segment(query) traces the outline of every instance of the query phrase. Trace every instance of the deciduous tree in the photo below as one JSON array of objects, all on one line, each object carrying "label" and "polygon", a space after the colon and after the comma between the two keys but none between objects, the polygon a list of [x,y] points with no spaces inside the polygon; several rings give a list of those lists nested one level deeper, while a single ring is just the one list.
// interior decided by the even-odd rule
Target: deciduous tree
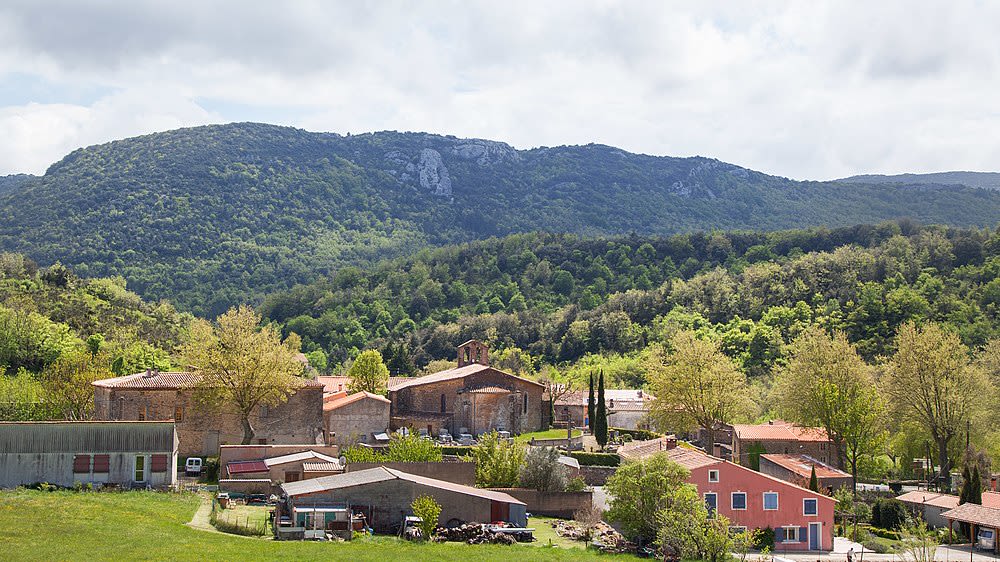
[{"label": "deciduous tree", "polygon": [[897,419],[912,419],[918,421],[931,437],[936,445],[942,480],[946,488],[950,488],[950,473],[952,465],[949,450],[952,439],[966,429],[967,422],[974,421],[987,389],[986,379],[981,369],[971,363],[967,350],[957,336],[932,323],[919,328],[911,322],[900,327],[896,339],[896,352],[890,359],[881,386]]},{"label": "deciduous tree", "polygon": [[[619,467],[614,474],[607,479],[605,488],[611,500],[606,516],[609,520],[621,523],[624,534],[631,539],[640,537],[649,540],[655,540],[661,527],[659,517],[660,512],[669,507],[682,503],[684,499],[681,488],[690,487],[686,482],[689,471],[669,459],[665,453],[660,453],[641,460],[627,462]],[[684,506],[692,505],[689,500]],[[697,500],[697,491],[693,494]],[[693,503],[699,504],[700,500]]]},{"label": "deciduous tree", "polygon": [[661,429],[683,431],[699,427],[706,432],[706,450],[711,453],[714,448],[714,434],[721,424],[731,423],[749,410],[749,392],[746,377],[729,358],[720,351],[717,344],[706,339],[699,339],[693,331],[684,330],[676,333],[669,342],[673,352],[668,354],[663,348],[654,351],[649,366],[650,387],[656,398],[652,406],[652,415]]},{"label": "deciduous tree", "polygon": [[376,350],[367,350],[359,354],[348,371],[349,383],[348,390],[352,393],[364,391],[385,396],[388,392],[389,371],[383,362],[381,354]]},{"label": "deciduous tree", "polygon": [[243,306],[230,310],[218,318],[215,326],[205,321],[197,321],[192,325],[190,341],[183,347],[182,354],[187,364],[192,365],[200,378],[195,389],[196,399],[202,407],[216,409],[235,408],[243,428],[243,444],[251,443],[256,433],[251,421],[251,413],[260,406],[273,406],[285,401],[302,380],[298,376],[303,368],[296,357],[296,351],[283,343],[277,330],[269,326],[260,327],[260,316],[251,308]]}]

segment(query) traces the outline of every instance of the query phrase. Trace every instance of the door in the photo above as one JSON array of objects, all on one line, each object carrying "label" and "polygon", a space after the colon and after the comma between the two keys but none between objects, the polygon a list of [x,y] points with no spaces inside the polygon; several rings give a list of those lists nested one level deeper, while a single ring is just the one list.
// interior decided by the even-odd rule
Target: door
[{"label": "door", "polygon": [[135,456],[134,471],[134,481],[138,482],[142,482],[146,481],[146,457],[142,455]]},{"label": "door", "polygon": [[204,442],[203,455],[208,456],[214,456],[218,455],[219,451],[220,432],[216,430],[209,430],[204,435]]},{"label": "door", "polygon": [[509,518],[509,510],[510,506],[507,502],[491,501],[491,522],[496,521],[507,521]]},{"label": "door", "polygon": [[822,523],[809,523],[809,550],[822,550]]}]

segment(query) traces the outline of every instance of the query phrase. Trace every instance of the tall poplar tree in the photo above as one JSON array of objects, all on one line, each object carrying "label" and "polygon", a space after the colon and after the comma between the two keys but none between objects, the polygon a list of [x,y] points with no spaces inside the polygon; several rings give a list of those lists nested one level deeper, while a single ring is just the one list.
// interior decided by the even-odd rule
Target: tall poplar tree
[{"label": "tall poplar tree", "polygon": [[607,413],[605,401],[604,374],[601,370],[599,376],[597,399],[595,407],[595,419],[594,435],[599,445],[603,448],[608,443],[608,428]]},{"label": "tall poplar tree", "polygon": [[589,395],[587,405],[587,421],[589,430],[593,435],[595,426],[594,420],[595,418],[595,405],[594,382],[594,377],[592,372],[589,377]]}]

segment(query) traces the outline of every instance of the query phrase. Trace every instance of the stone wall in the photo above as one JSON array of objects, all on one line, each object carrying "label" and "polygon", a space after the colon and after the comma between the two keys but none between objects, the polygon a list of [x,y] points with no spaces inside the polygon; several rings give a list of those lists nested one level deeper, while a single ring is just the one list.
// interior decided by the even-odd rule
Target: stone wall
[{"label": "stone wall", "polygon": [[343,448],[359,442],[370,442],[372,433],[382,432],[388,430],[390,419],[390,403],[371,398],[364,398],[332,410],[324,411],[324,419],[328,442],[333,443]]},{"label": "stone wall", "polygon": [[[237,444],[242,442],[243,433],[239,415],[230,408],[210,408],[195,402],[192,390],[164,389],[151,390],[141,389],[117,389],[95,388],[95,420],[175,420],[179,442],[178,452],[180,456],[216,456],[222,444]],[[294,392],[286,402],[274,407],[258,407],[251,415],[251,423],[256,432],[255,441],[260,444],[281,443],[305,443],[324,444],[321,387],[306,387]]]},{"label": "stone wall", "polygon": [[593,505],[593,495],[592,491],[576,492],[542,492],[533,489],[519,488],[490,488],[494,490],[506,493],[527,504],[528,513],[553,517],[572,518],[576,512],[588,508]]},{"label": "stone wall", "polygon": [[474,487],[475,479],[476,462],[471,462],[461,461],[457,462],[397,462],[375,463],[347,463],[346,472],[358,471],[381,466],[411,474]]},{"label": "stone wall", "polygon": [[591,486],[603,486],[608,478],[615,473],[618,467],[594,466],[581,466],[580,473],[586,483]]}]

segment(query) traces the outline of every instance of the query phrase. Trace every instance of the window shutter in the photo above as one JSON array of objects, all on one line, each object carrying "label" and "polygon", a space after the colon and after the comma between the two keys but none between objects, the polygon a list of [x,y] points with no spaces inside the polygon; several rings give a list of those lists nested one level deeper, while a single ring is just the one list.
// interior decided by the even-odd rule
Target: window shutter
[{"label": "window shutter", "polygon": [[91,455],[75,455],[73,462],[73,470],[74,474],[85,474],[90,472],[91,459]]},{"label": "window shutter", "polygon": [[151,468],[152,472],[166,472],[168,463],[167,459],[167,455],[161,454],[153,455],[151,461]]},{"label": "window shutter", "polygon": [[94,473],[108,473],[110,466],[110,460],[109,455],[105,454],[101,454],[97,455],[94,455]]},{"label": "window shutter", "polygon": [[808,528],[806,527],[800,527],[799,530],[799,542],[806,542],[808,539]]}]

